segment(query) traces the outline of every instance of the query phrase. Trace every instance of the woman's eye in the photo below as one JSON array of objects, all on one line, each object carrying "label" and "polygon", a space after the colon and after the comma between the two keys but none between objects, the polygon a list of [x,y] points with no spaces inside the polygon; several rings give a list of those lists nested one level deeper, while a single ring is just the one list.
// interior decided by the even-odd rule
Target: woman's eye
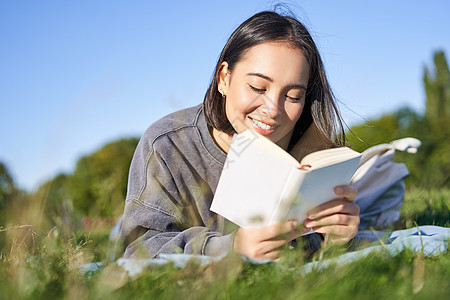
[{"label": "woman's eye", "polygon": [[286,98],[291,101],[296,102],[298,102],[302,100],[302,97],[295,97],[287,96],[286,94]]},{"label": "woman's eye", "polygon": [[264,94],[262,93],[266,92],[266,89],[260,89],[255,87],[251,85],[249,85],[250,89],[255,92],[260,94]]}]

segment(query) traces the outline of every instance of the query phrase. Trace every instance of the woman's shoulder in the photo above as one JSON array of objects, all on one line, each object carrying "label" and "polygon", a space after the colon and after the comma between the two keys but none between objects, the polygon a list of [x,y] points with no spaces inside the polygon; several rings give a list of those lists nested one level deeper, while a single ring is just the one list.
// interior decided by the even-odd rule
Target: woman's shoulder
[{"label": "woman's shoulder", "polygon": [[183,109],[169,114],[156,121],[150,125],[144,133],[141,139],[147,140],[151,145],[157,140],[169,135],[177,132],[184,129],[195,128],[197,125],[199,120],[202,116],[202,105],[200,104],[195,106]]},{"label": "woman's shoulder", "polygon": [[195,125],[199,116],[202,112],[202,105],[200,104],[195,106],[179,110],[171,113],[163,117],[151,124],[147,131],[161,132],[168,131],[176,130],[180,127],[191,126]]}]

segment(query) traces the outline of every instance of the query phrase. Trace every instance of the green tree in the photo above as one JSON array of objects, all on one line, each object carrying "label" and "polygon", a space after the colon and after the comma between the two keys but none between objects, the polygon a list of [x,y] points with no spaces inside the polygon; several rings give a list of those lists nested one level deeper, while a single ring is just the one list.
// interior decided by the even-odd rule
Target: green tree
[{"label": "green tree", "polygon": [[406,163],[411,175],[407,180],[407,184],[420,186],[429,188],[434,187],[449,187],[450,183],[450,139],[450,71],[443,52],[436,52],[434,56],[434,66],[430,68],[424,67],[424,86],[426,94],[426,111],[422,114],[417,114],[407,106],[394,112],[352,127],[348,136],[349,144],[357,150],[361,151],[373,145],[389,142],[396,139],[409,136],[416,137],[422,141],[422,145],[418,153],[414,155],[398,153],[397,158]]},{"label": "green tree", "polygon": [[58,174],[57,176],[41,185],[37,191],[32,196],[33,201],[39,204],[40,213],[45,216],[44,221],[46,221],[48,226],[53,226],[57,225],[59,226],[68,232],[73,232],[76,225],[76,213],[73,208],[72,197],[70,193],[68,183],[71,175],[63,174]]},{"label": "green tree", "polygon": [[0,162],[0,210],[3,211],[5,207],[8,200],[14,192],[15,190],[13,179],[10,174],[9,171],[4,163]]},{"label": "green tree", "polygon": [[348,140],[348,144],[358,151],[362,151],[372,146],[383,143],[388,143],[392,141],[406,136],[410,133],[411,129],[419,126],[416,125],[420,123],[421,117],[414,111],[407,107],[403,107],[395,112],[384,115],[376,119],[369,120],[362,124],[353,126],[347,136]]},{"label": "green tree", "polygon": [[128,172],[132,157],[138,141],[135,137],[128,139],[122,139],[107,145],[91,155],[82,157],[77,163],[75,171],[68,181],[68,191],[73,202],[74,207],[85,214],[91,216],[117,216],[123,211],[123,207],[127,186]]},{"label": "green tree", "polygon": [[426,110],[424,120],[424,125],[427,129],[426,136],[423,136],[424,144],[425,148],[422,152],[428,156],[423,159],[422,163],[426,163],[426,168],[430,170],[428,174],[433,181],[443,186],[450,186],[450,86],[450,71],[444,52],[440,51],[434,54],[434,65],[432,69],[424,67],[424,83],[426,95]]},{"label": "green tree", "polygon": [[6,221],[7,212],[6,211],[11,201],[13,201],[14,194],[16,193],[16,190],[12,176],[11,176],[7,167],[4,163],[0,162],[0,225],[5,225]]},{"label": "green tree", "polygon": [[[14,180],[7,167],[4,163],[0,162],[0,227],[8,227],[16,225],[23,224],[24,214],[24,208],[28,207],[29,201],[29,196],[27,193],[16,186]],[[1,238],[3,238],[0,234],[0,249],[2,248],[4,240]]]},{"label": "green tree", "polygon": [[426,96],[426,110],[425,117],[431,126],[433,131],[440,130],[442,129],[441,125],[448,124],[450,119],[450,73],[444,52],[441,51],[434,54],[434,69],[430,69],[425,66],[424,73],[424,81]]}]

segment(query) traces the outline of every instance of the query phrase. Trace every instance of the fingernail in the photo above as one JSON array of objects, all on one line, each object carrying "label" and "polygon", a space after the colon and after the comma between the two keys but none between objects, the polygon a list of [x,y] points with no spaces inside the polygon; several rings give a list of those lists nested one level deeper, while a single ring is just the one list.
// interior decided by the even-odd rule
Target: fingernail
[{"label": "fingernail", "polygon": [[298,221],[293,221],[292,224],[292,228],[295,229],[298,225]]},{"label": "fingernail", "polygon": [[335,190],[336,193],[338,194],[342,194],[344,191],[344,189],[340,187],[337,187]]}]

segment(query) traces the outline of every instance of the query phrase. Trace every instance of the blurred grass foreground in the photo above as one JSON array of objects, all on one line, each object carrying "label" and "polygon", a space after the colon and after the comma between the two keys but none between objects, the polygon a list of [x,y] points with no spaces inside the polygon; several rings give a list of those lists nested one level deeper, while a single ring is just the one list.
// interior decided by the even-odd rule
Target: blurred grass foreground
[{"label": "blurred grass foreground", "polygon": [[[137,298],[242,299],[266,299],[270,298],[293,299],[367,297],[381,299],[405,298],[450,299],[450,258],[447,239],[446,250],[434,256],[428,256],[406,249],[394,256],[385,251],[374,253],[348,264],[332,264],[326,268],[313,268],[311,272],[302,272],[302,267],[313,261],[325,261],[349,250],[329,245],[308,258],[300,247],[285,252],[278,263],[252,264],[233,254],[205,266],[193,261],[180,269],[172,263],[145,268],[139,275],[131,276],[119,265],[111,261],[113,254],[108,235],[123,210],[129,164],[138,139],[130,138],[112,142],[90,155],[80,158],[72,174],[60,174],[41,185],[37,190],[29,193],[21,190],[16,186],[6,165],[0,162],[0,299],[132,299]],[[418,113],[406,107],[394,112],[352,127],[348,133],[349,144],[359,151],[377,144],[408,136],[416,137],[422,141],[422,146],[416,155],[398,153],[395,159],[406,164],[411,174],[406,180],[407,189],[400,219],[393,229],[413,228],[419,225],[435,225],[450,228],[450,73],[444,53],[439,51],[434,54],[434,66],[424,68],[424,86],[426,93],[426,112]],[[91,262],[100,262],[102,267],[96,272],[82,273],[82,267]]]},{"label": "blurred grass foreground", "polygon": [[[332,265],[325,269],[314,269],[305,275],[302,271],[302,266],[311,261],[320,261],[343,253],[344,249],[337,247],[326,247],[311,258],[306,258],[301,248],[286,251],[279,262],[259,265],[251,264],[232,254],[219,261],[203,266],[194,261],[181,268],[168,264],[146,268],[141,274],[130,277],[126,271],[108,259],[110,248],[108,237],[112,224],[101,224],[88,230],[84,229],[81,222],[73,227],[74,220],[66,220],[48,230],[40,229],[39,225],[47,222],[36,215],[34,207],[22,207],[30,224],[1,228],[0,287],[0,299],[106,298],[111,299],[140,298],[166,298],[185,297],[192,299],[240,298],[245,299],[290,298],[341,298],[352,296],[370,295],[374,298],[408,298],[447,299],[450,294],[450,254],[448,250],[435,256],[425,257],[420,253],[405,250],[393,257],[387,252],[374,253],[347,265]],[[450,209],[448,201],[450,194],[448,189],[434,190],[415,189],[408,191],[401,213],[401,223],[407,227],[430,224],[448,227]],[[91,273],[80,272],[84,264],[100,261],[103,265],[98,271]]]}]

